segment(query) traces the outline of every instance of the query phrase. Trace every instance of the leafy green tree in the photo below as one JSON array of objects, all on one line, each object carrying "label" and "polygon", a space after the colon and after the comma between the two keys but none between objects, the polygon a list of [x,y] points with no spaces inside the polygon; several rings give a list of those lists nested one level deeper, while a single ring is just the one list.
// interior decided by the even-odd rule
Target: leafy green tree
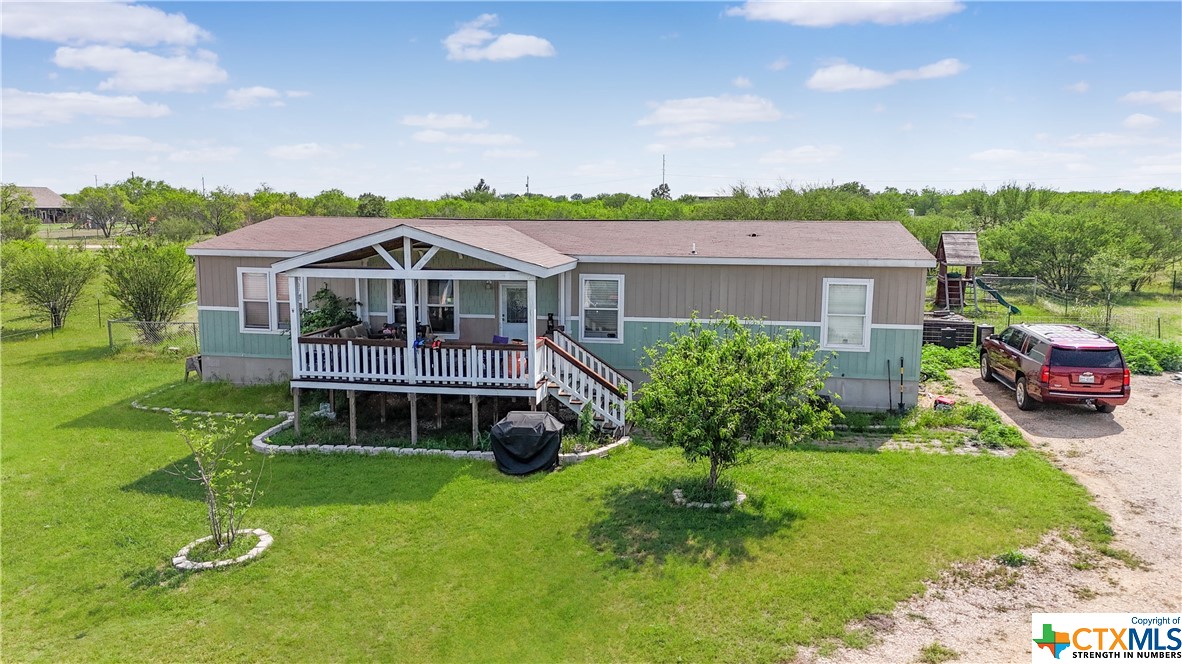
[{"label": "leafy green tree", "polygon": [[1088,260],[1087,268],[1090,279],[1100,290],[1104,298],[1105,312],[1105,331],[1110,330],[1112,313],[1118,297],[1130,285],[1130,276],[1136,269],[1132,262],[1127,257],[1113,249],[1109,248],[1094,255]]},{"label": "leafy green tree", "polygon": [[357,216],[358,204],[356,200],[348,196],[341,189],[329,189],[322,192],[310,200],[309,213],[315,216]]},{"label": "leafy green tree", "polygon": [[357,301],[352,298],[339,296],[328,287],[325,283],[311,298],[310,302],[315,307],[303,310],[301,314],[301,333],[306,333],[343,324],[354,324],[360,321],[356,315],[356,309]]},{"label": "leafy green tree", "polygon": [[166,322],[175,320],[196,295],[195,272],[192,259],[186,255],[182,245],[136,240],[122,245],[103,249],[102,256],[108,277],[107,293],[120,304],[124,314],[137,321]]},{"label": "leafy green tree", "polygon": [[659,186],[651,190],[650,194],[650,198],[654,200],[670,200],[672,199],[670,186],[666,183],[661,183]]},{"label": "leafy green tree", "polygon": [[496,190],[491,188],[482,177],[475,186],[469,189],[465,189],[459,196],[462,200],[473,202],[490,202],[496,199],[497,195]]},{"label": "leafy green tree", "polygon": [[1111,240],[1112,229],[1109,220],[1093,212],[1078,214],[1065,214],[1035,211],[1029,214],[1020,222],[997,227],[981,235],[985,258],[998,261],[998,272],[1009,275],[1035,276],[1044,284],[1063,292],[1075,291],[1086,285],[1088,259],[1107,247]]},{"label": "leafy green tree", "polygon": [[358,197],[357,215],[361,217],[385,217],[389,216],[389,205],[385,197],[376,195],[371,193],[365,193]]},{"label": "leafy green tree", "polygon": [[836,406],[818,398],[829,374],[823,361],[816,358],[816,343],[797,330],[774,332],[757,323],[742,322],[732,315],[709,325],[694,319],[674,331],[670,338],[646,349],[646,370],[650,376],[632,410],[638,425],[682,448],[688,461],[709,460],[708,488],[713,491],[721,470],[739,462],[745,451],[754,446],[788,446],[807,439],[831,436],[829,425],[840,414]]},{"label": "leafy green tree", "polygon": [[0,184],[0,241],[17,240],[25,240],[30,238],[35,234],[39,224],[37,220],[27,213],[35,204],[35,200],[26,190],[9,183]]},{"label": "leafy green tree", "polygon": [[201,223],[203,231],[218,236],[236,229],[241,225],[244,218],[241,201],[238,195],[228,187],[219,187],[207,193],[201,207]]},{"label": "leafy green tree", "polygon": [[120,227],[128,222],[129,203],[124,190],[112,185],[106,185],[99,187],[87,187],[75,194],[66,197],[71,203],[80,223],[86,223],[102,232],[104,237],[108,238],[115,234]]},{"label": "leafy green tree", "polygon": [[44,311],[55,329],[64,325],[71,309],[84,288],[98,271],[98,261],[96,256],[80,247],[53,249],[38,241],[14,241],[4,245],[4,261],[3,286],[4,292],[14,294],[23,305],[30,309]]},{"label": "leafy green tree", "polygon": [[245,223],[251,224],[278,216],[298,216],[306,214],[310,203],[294,192],[286,193],[276,191],[264,182],[254,191],[245,203]]}]

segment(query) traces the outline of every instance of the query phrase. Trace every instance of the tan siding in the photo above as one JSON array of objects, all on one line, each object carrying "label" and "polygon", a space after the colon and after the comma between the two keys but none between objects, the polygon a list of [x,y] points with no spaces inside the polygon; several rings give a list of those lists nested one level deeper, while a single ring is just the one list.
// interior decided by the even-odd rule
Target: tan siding
[{"label": "tan siding", "polygon": [[198,306],[238,307],[237,267],[269,267],[275,262],[284,259],[268,258],[238,257],[198,256],[196,260],[198,291]]},{"label": "tan siding", "polygon": [[716,311],[778,321],[819,322],[821,315],[821,291],[824,278],[857,278],[875,280],[872,323],[920,325],[922,321],[925,270],[913,268],[894,268],[686,265],[582,264],[571,275],[571,314],[577,316],[579,311],[578,285],[580,274],[625,274],[625,316],[631,318],[687,318],[693,310],[710,317]]}]

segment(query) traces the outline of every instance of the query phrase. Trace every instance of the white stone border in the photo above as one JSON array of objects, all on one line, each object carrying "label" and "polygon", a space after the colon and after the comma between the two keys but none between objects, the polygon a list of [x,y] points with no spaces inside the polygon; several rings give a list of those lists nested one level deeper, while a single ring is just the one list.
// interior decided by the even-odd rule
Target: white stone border
[{"label": "white stone border", "polygon": [[[492,451],[452,450],[378,446],[342,445],[275,445],[268,442],[271,436],[294,425],[294,413],[285,413],[286,419],[255,436],[251,442],[251,448],[256,452],[267,455],[288,454],[358,454],[374,456],[381,455],[412,456],[439,456],[460,459],[473,459],[487,461],[496,461]],[[630,442],[630,437],[625,437],[613,443],[584,453],[564,453],[559,455],[559,464],[574,464],[593,458],[604,457],[612,451]]]},{"label": "white stone border", "polygon": [[728,509],[739,506],[747,500],[747,495],[743,492],[737,489],[735,491],[736,496],[734,500],[719,502],[720,503],[698,502],[687,502],[681,489],[675,488],[673,491],[674,504],[680,507],[712,509]]},{"label": "white stone border", "polygon": [[193,541],[180,550],[172,560],[172,564],[176,569],[184,571],[198,571],[223,567],[243,563],[256,558],[269,548],[273,542],[273,536],[266,531],[261,529],[245,529],[236,531],[238,536],[247,535],[255,535],[259,537],[259,542],[247,553],[232,559],[198,562],[189,560],[188,555],[195,546],[213,539],[213,535],[209,535]]},{"label": "white stone border", "polygon": [[[150,407],[142,404],[137,400],[133,400],[130,405],[136,409],[144,411],[159,412],[170,414],[174,412],[189,415],[225,417],[233,417],[245,419],[276,419],[292,415],[286,411],[281,411],[276,414],[260,413],[208,411],[162,407]],[[144,395],[140,398],[146,399],[177,386],[169,385]]]}]

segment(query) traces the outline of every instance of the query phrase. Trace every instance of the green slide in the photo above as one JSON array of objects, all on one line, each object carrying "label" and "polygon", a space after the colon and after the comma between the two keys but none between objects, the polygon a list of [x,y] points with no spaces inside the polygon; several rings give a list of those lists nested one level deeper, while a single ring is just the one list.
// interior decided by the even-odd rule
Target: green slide
[{"label": "green slide", "polygon": [[1022,313],[1019,308],[1007,302],[1003,297],[996,289],[992,288],[980,278],[976,278],[975,282],[977,286],[985,290],[985,292],[994,297],[1003,307],[1007,308],[1010,314],[1017,315]]}]

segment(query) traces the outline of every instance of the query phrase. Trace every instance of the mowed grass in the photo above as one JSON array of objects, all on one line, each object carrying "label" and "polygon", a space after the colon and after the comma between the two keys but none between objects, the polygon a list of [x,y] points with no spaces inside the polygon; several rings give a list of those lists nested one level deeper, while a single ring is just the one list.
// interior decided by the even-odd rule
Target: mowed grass
[{"label": "mowed grass", "polygon": [[[261,559],[240,568],[192,574],[174,573],[167,561],[180,547],[205,532],[198,489],[167,471],[188,456],[166,416],[132,409],[128,401],[179,379],[181,360],[135,360],[107,354],[105,334],[74,324],[56,337],[2,344],[1,602],[5,660],[208,661],[219,660],[326,661],[373,659],[392,661],[779,661],[792,658],[799,644],[864,643],[864,634],[846,632],[849,621],[890,609],[953,561],[989,557],[1031,544],[1050,529],[1077,529],[1094,542],[1105,540],[1106,520],[1079,485],[1031,451],[1014,456],[766,451],[728,476],[752,498],[742,509],[727,514],[671,507],[667,489],[692,472],[676,450],[640,442],[609,458],[522,480],[501,476],[492,464],[421,457],[279,457],[266,461],[263,496],[245,524],[273,532],[276,543]],[[273,407],[274,396],[246,393],[237,403]],[[176,398],[192,398],[198,388],[177,388]],[[233,404],[233,391],[216,400]]]}]

